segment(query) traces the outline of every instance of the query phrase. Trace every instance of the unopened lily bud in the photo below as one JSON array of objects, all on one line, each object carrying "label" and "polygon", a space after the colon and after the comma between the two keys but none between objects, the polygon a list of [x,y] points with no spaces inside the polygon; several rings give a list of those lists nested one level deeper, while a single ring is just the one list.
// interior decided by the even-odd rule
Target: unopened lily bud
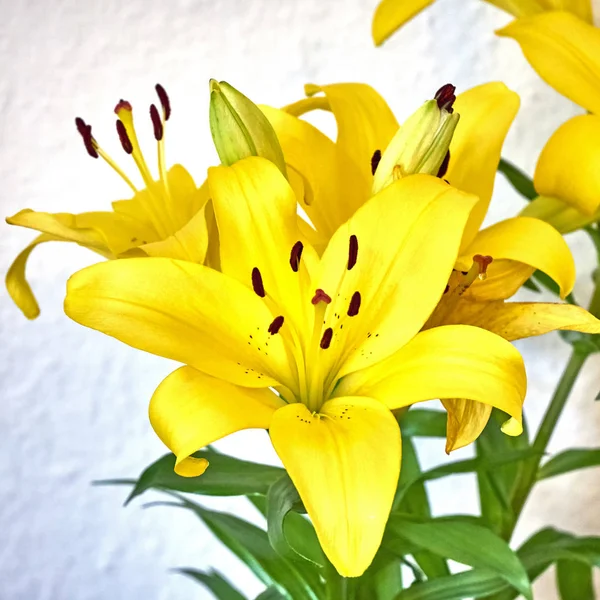
[{"label": "unopened lily bud", "polygon": [[287,176],[283,153],[274,129],[265,116],[253,102],[226,82],[219,82],[210,80],[210,110],[209,115],[211,132],[216,149],[222,164],[229,166],[241,159],[251,156],[261,156],[273,162],[283,174]]},{"label": "unopened lily bud", "polygon": [[447,84],[439,90],[434,99],[428,101],[410,117],[398,131],[385,150],[375,169],[372,192],[375,194],[396,180],[408,175],[420,173],[443,176],[448,168],[450,143],[460,116],[453,111],[454,93],[454,86]]}]

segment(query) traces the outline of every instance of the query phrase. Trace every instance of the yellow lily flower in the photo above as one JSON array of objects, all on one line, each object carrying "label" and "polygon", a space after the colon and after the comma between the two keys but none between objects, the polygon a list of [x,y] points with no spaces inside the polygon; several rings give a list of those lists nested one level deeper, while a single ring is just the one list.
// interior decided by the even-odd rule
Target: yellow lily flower
[{"label": "yellow lily flower", "polygon": [[[575,265],[568,247],[558,231],[544,221],[528,216],[513,217],[479,230],[489,206],[503,141],[519,106],[518,96],[499,82],[476,87],[458,96],[452,108],[461,116],[450,146],[450,158],[444,178],[456,188],[476,195],[479,199],[470,216],[463,235],[453,276],[449,279],[446,292],[427,326],[455,323],[471,324],[489,329],[510,340],[542,334],[555,329],[570,329],[593,333],[600,333],[600,321],[581,308],[566,304],[505,303],[538,268],[558,282],[562,298],[569,294],[575,281]],[[398,124],[386,103],[371,87],[361,84],[336,84],[319,87],[307,86],[310,97],[280,110],[262,107],[279,136],[290,175],[295,174],[302,183],[296,187],[300,203],[317,230],[312,233],[319,247],[324,246],[334,230],[367,201],[373,181],[370,159],[377,150],[384,151],[398,129]],[[462,400],[444,400],[448,412],[448,451],[470,444],[485,426],[489,415],[489,406]],[[336,118],[338,134],[336,144],[299,116],[312,109],[330,110]],[[474,256],[493,257],[491,264],[474,263]],[[487,319],[481,318],[480,311],[492,310]],[[315,95],[321,90],[325,96]]]},{"label": "yellow lily flower", "polygon": [[462,233],[476,199],[429,175],[417,175],[394,182],[362,206],[332,236],[321,258],[298,227],[295,192],[277,167],[265,159],[251,156],[231,166],[209,168],[208,182],[219,229],[222,273],[198,264],[165,258],[113,260],[86,268],[69,279],[65,310],[72,319],[135,347],[186,364],[165,378],[152,397],[149,413],[153,429],[176,456],[176,472],[193,477],[205,471],[207,461],[192,458],[193,452],[235,431],[251,428],[268,428],[272,442],[293,481],[314,524],[321,546],[342,576],[361,576],[379,547],[397,485],[401,459],[400,431],[391,411],[426,399],[463,397],[495,406],[511,415],[505,426],[508,434],[519,435],[526,382],[522,358],[509,342],[481,328],[459,325],[435,327],[419,332],[440,300],[459,251]]},{"label": "yellow lily flower", "polygon": [[[375,44],[379,46],[404,24],[434,2],[434,0],[382,0],[377,7],[374,16],[372,26],[372,36]],[[591,0],[487,0],[485,1],[513,15],[518,19],[553,11],[566,11],[589,23],[593,23],[593,17]]]},{"label": "yellow lily flower", "polygon": [[40,244],[51,241],[64,241],[77,243],[109,259],[135,255],[172,257],[203,263],[206,255],[208,238],[204,207],[208,199],[206,187],[197,188],[191,176],[182,165],[175,165],[167,171],[165,163],[164,134],[166,123],[171,113],[170,101],[163,87],[157,84],[156,89],[162,109],[160,113],[154,104],[150,107],[150,116],[157,144],[158,164],[158,181],[154,179],[141,151],[135,131],[131,104],[123,100],[116,105],[117,131],[123,148],[133,159],[139,171],[145,187],[139,190],[120,167],[100,146],[92,134],[92,128],[80,118],[76,118],[76,125],[88,153],[94,158],[102,157],[129,186],[134,194],[131,199],[112,202],[112,211],[89,212],[78,214],[40,212],[26,209],[5,220],[10,224],[28,228],[41,232],[16,258],[6,276],[6,286],[11,297],[27,318],[34,319],[39,315],[39,306],[25,277],[26,263],[33,249]]}]

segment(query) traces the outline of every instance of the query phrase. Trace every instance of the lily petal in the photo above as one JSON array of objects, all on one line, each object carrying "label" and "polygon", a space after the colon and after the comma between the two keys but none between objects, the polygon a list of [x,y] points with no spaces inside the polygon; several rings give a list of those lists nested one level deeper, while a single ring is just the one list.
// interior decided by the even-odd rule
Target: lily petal
[{"label": "lily petal", "polygon": [[525,56],[531,65],[544,80],[561,94],[593,113],[600,113],[600,30],[570,13],[557,11],[518,19],[496,33],[501,36],[511,37],[519,43]]},{"label": "lily petal", "polygon": [[600,209],[591,215],[586,215],[559,199],[543,196],[539,196],[527,204],[525,208],[521,211],[520,216],[524,216],[536,218],[544,221],[550,224],[562,234],[565,234],[582,228],[590,224],[600,220]]},{"label": "lily petal", "polygon": [[[307,267],[318,259],[317,254],[301,233],[298,226],[296,198],[290,185],[277,167],[267,159],[256,157],[249,157],[229,167],[223,166],[209,169],[208,180],[219,231],[221,264],[223,272],[237,279],[260,295],[275,302],[280,315],[292,320],[300,335],[309,335],[313,322],[312,306],[305,293],[312,293],[311,286],[302,282],[311,275]],[[291,253],[299,241],[303,247],[296,271],[291,264]],[[262,290],[256,288],[256,277],[260,277]]]},{"label": "lily petal", "polygon": [[491,405],[466,399],[443,399],[442,402],[448,414],[447,422],[446,451],[448,454],[454,450],[467,446],[474,442],[484,430],[491,414],[492,409]]},{"label": "lily petal", "polygon": [[277,411],[273,417],[270,428],[272,442],[297,489],[311,519],[324,552],[340,574],[346,577],[359,577],[372,561],[379,547],[391,507],[399,475],[401,456],[400,430],[392,414],[382,403],[369,398],[343,397],[326,402],[317,414],[310,412],[303,404],[291,404]]},{"label": "lily petal", "polygon": [[275,317],[252,291],[232,278],[206,267],[188,262],[162,258],[132,258],[102,263],[83,269],[68,279],[65,313],[78,323],[103,332],[136,348],[184,363],[235,384],[248,387],[266,387],[279,384],[294,386],[281,336],[268,334],[268,329]]},{"label": "lily petal", "polygon": [[149,409],[150,422],[157,435],[176,456],[175,473],[189,477],[202,474],[208,465],[207,460],[190,457],[194,452],[236,431],[254,428],[267,429],[276,410],[286,404],[268,389],[247,389],[212,377],[185,365],[172,373],[158,386],[152,397]]},{"label": "lily petal", "polygon": [[[572,291],[575,280],[575,263],[569,248],[560,233],[550,225],[540,220],[528,217],[516,217],[501,221],[479,232],[457,263],[464,265],[471,265],[473,255],[479,254],[493,256],[494,262],[509,260],[531,267],[530,273],[536,268],[549,275],[559,286],[562,299]],[[514,283],[518,285],[523,283],[522,276],[528,277],[527,270],[513,269],[511,264],[505,265],[500,264],[491,269],[487,279],[483,281],[476,281],[465,296],[472,298],[490,299],[489,287],[494,286],[495,299],[506,299],[515,292]],[[499,286],[501,282],[505,284],[505,291]]]},{"label": "lily petal", "polygon": [[539,157],[534,178],[535,189],[540,195],[558,198],[588,216],[594,213],[600,206],[600,138],[600,115],[581,115],[571,119],[559,127],[547,142]]},{"label": "lily petal", "polygon": [[458,95],[453,107],[460,115],[460,120],[454,134],[450,147],[450,162],[445,178],[456,188],[476,195],[480,200],[472,212],[464,233],[463,248],[470,244],[479,230],[487,212],[492,196],[497,169],[501,155],[501,149],[509,129],[517,113],[520,102],[518,95],[498,81],[477,86]]},{"label": "lily petal", "polygon": [[522,406],[526,391],[526,377],[523,361],[519,353],[509,342],[486,330],[465,325],[447,325],[423,331],[387,360],[347,376],[340,383],[335,395],[367,395],[383,402],[391,409],[401,408],[423,400],[465,398],[493,406],[509,414],[512,418],[504,424],[503,431],[510,435],[519,435],[522,431]]},{"label": "lily petal", "polygon": [[592,0],[538,0],[547,11],[564,11],[569,12],[590,23],[593,23],[592,4]]},{"label": "lily petal", "polygon": [[510,341],[544,334],[556,330],[570,330],[593,334],[600,334],[600,321],[583,308],[571,304],[551,303],[526,303],[514,302],[506,303],[501,301],[487,302],[473,302],[465,299],[459,303],[448,319],[448,323],[458,323],[476,326],[492,332]]},{"label": "lily petal", "polygon": [[372,27],[372,35],[374,43],[379,46],[404,24],[415,16],[426,7],[432,4],[435,0],[382,0],[377,7],[373,18]]},{"label": "lily petal", "polygon": [[[324,327],[332,328],[331,352],[323,352],[320,361],[329,373],[338,373],[338,377],[386,358],[396,351],[416,334],[428,318],[442,295],[452,269],[466,220],[477,198],[454,189],[438,178],[426,175],[413,175],[392,183],[367,202],[350,220],[337,231],[323,255],[320,286],[333,300],[326,314]],[[357,250],[354,264],[350,265],[351,236],[355,237]],[[351,305],[358,292],[360,305],[353,311]]]}]

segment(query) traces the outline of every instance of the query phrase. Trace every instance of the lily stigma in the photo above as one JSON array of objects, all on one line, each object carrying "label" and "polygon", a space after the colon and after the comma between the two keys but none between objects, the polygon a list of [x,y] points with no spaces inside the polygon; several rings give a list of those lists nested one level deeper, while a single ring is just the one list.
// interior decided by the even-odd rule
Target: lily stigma
[{"label": "lily stigma", "polygon": [[[199,476],[207,467],[206,460],[193,458],[194,452],[236,431],[253,428],[266,429],[312,520],[323,549],[340,574],[351,577],[364,573],[380,544],[397,485],[401,461],[400,428],[391,411],[428,399],[463,398],[495,406],[510,416],[503,430],[513,436],[522,432],[521,412],[526,386],[524,366],[518,351],[502,337],[477,327],[454,325],[423,329],[444,293],[457,257],[463,230],[477,199],[430,175],[416,175],[395,181],[373,197],[333,234],[321,258],[298,226],[295,193],[278,168],[266,159],[251,156],[232,165],[209,168],[208,183],[219,230],[222,273],[198,264],[165,258],[134,258],[102,263],[84,269],[70,278],[64,311],[75,321],[116,338],[132,346],[185,364],[161,382],[150,402],[150,420],[155,431],[176,456],[176,472],[186,476]],[[490,259],[477,257],[475,269],[463,277],[477,277]]]},{"label": "lily stigma", "polygon": [[158,83],[155,88],[159,99],[160,109],[152,103],[148,112],[157,146],[157,180],[153,175],[141,150],[134,125],[132,105],[123,99],[115,106],[117,135],[124,152],[133,158],[144,187],[137,187],[124,171],[99,144],[92,132],[92,127],[79,117],[75,119],[76,128],[82,138],[87,153],[94,159],[102,158],[122,179],[134,194],[131,199],[112,202],[112,211],[100,211],[75,214],[38,212],[26,209],[6,219],[9,224],[30,228],[42,233],[16,257],[6,276],[6,284],[11,297],[29,319],[39,316],[39,307],[25,276],[26,263],[33,249],[39,244],[51,241],[74,242],[110,259],[126,256],[167,256],[202,263],[206,257],[208,238],[204,207],[208,199],[204,189],[198,189],[192,177],[182,165],[175,165],[167,170],[165,155],[165,136],[166,124],[171,115],[171,102],[164,88]]}]

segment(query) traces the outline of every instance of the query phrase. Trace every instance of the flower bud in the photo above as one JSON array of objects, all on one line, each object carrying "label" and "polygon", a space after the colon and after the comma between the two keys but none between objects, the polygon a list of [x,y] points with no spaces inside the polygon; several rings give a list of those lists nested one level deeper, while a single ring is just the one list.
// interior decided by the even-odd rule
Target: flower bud
[{"label": "flower bud", "polygon": [[[453,86],[444,86],[434,99],[428,101],[408,119],[395,135],[384,152],[375,170],[372,191],[375,194],[396,180],[408,175],[420,173],[443,176],[447,167],[450,143],[460,115],[453,112]],[[451,87],[452,94],[449,93]]]},{"label": "flower bud", "polygon": [[211,132],[217,152],[222,164],[229,166],[238,161],[249,156],[261,156],[273,162],[283,174],[287,176],[284,156],[275,131],[265,116],[253,102],[226,82],[219,82],[210,80],[210,108],[209,115]]}]

